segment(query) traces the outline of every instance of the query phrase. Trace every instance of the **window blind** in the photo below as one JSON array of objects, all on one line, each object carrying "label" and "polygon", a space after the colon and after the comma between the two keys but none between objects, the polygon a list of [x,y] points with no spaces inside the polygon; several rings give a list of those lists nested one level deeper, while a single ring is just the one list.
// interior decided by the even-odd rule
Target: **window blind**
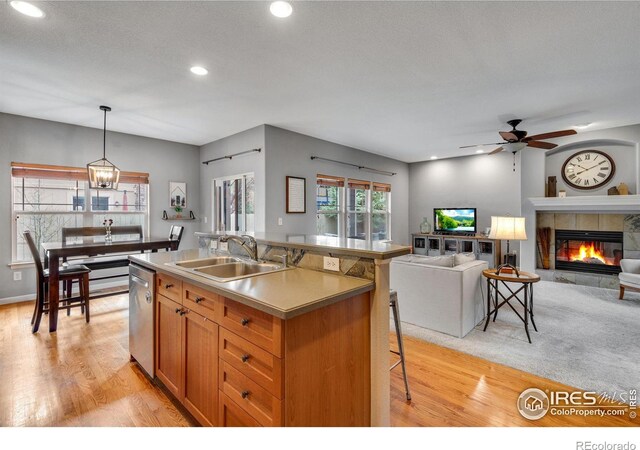
[{"label": "window blind", "polygon": [[[20,178],[53,179],[57,179],[79,181],[88,181],[88,177],[86,168],[82,168],[66,166],[47,165],[11,162],[11,172],[13,177]],[[149,184],[149,174],[141,172],[134,172],[120,171],[120,183],[139,184]]]},{"label": "window blind", "polygon": [[368,181],[361,180],[349,179],[348,182],[348,187],[351,189],[360,189],[369,190],[372,184]]},{"label": "window blind", "polygon": [[382,192],[391,192],[391,184],[379,183],[374,182],[373,185],[373,191]]},{"label": "window blind", "polygon": [[345,183],[344,182],[344,178],[337,177],[328,175],[318,174],[317,177],[317,185],[324,186],[329,186],[344,187]]}]

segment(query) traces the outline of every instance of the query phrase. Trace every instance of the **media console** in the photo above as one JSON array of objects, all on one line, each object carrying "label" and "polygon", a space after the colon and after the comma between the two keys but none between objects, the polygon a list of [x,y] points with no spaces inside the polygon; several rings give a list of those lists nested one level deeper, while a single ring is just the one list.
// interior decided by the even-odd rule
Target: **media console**
[{"label": "media console", "polygon": [[412,234],[413,253],[422,255],[433,256],[448,255],[458,253],[474,253],[478,260],[488,261],[489,268],[495,268],[500,264],[501,258],[501,248],[499,240],[490,239],[483,235],[473,234],[453,234],[431,233],[426,234],[418,233]]}]

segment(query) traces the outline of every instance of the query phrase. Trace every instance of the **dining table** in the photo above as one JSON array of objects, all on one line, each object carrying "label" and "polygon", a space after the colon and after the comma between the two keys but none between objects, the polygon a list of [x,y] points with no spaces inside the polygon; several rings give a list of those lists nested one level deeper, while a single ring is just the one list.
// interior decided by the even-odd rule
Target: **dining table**
[{"label": "dining table", "polygon": [[49,331],[54,333],[57,329],[58,310],[60,299],[60,280],[59,276],[60,260],[75,257],[93,257],[112,254],[131,254],[150,251],[155,252],[162,249],[170,251],[178,249],[179,241],[165,237],[146,237],[135,239],[124,237],[120,240],[115,236],[110,242],[103,236],[88,236],[72,242],[47,242],[41,244],[45,254],[45,265],[49,271],[48,281],[49,285]]}]

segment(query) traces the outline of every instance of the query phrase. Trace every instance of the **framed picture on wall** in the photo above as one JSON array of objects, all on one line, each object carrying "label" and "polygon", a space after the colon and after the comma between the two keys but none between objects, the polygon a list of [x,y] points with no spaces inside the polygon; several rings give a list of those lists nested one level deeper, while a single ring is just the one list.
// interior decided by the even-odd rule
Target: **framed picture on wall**
[{"label": "framed picture on wall", "polygon": [[306,213],[306,179],[300,177],[286,176],[286,213]]},{"label": "framed picture on wall", "polygon": [[180,182],[170,181],[169,183],[170,205],[172,208],[179,207],[185,208],[187,205],[187,195],[186,182]]}]

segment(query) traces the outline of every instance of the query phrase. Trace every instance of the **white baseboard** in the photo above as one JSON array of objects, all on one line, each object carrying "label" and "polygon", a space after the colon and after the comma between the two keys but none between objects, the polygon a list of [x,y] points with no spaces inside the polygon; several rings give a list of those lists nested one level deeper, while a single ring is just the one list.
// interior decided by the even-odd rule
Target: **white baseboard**
[{"label": "white baseboard", "polygon": [[[35,300],[37,294],[33,293],[31,294],[21,295],[12,297],[0,298],[0,305],[3,305],[17,303]],[[100,289],[116,287],[128,287],[128,281],[111,281],[113,282],[97,283],[94,284],[94,289]],[[74,292],[78,291],[76,285],[74,284]]]}]

